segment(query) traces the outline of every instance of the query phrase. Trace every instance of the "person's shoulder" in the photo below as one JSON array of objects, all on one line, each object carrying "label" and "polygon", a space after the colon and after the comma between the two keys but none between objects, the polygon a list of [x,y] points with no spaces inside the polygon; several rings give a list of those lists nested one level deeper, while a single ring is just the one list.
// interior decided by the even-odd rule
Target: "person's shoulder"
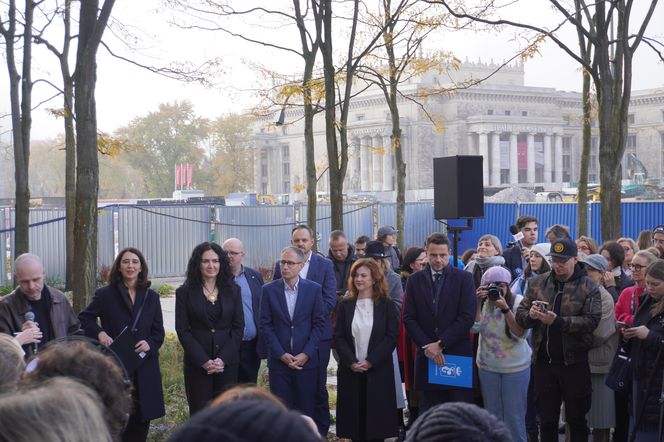
[{"label": "person's shoulder", "polygon": [[319,290],[321,289],[321,285],[317,282],[302,278],[300,278],[299,281],[299,288],[306,290]]},{"label": "person's shoulder", "polygon": [[250,267],[244,266],[243,269],[245,274],[248,278],[246,279],[253,278],[262,278],[261,273],[256,270]]},{"label": "person's shoulder", "polygon": [[66,299],[66,298],[63,292],[56,288],[46,285],[46,287],[48,290],[53,300],[54,301],[58,301],[58,302]]},{"label": "person's shoulder", "polygon": [[262,288],[266,291],[273,291],[277,290],[280,286],[283,286],[283,280],[280,278],[271,281],[267,283]]}]

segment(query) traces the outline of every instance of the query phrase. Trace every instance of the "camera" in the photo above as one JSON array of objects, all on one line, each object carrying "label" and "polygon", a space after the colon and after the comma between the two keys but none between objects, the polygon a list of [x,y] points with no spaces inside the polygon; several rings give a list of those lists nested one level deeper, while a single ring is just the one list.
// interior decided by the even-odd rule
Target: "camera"
[{"label": "camera", "polygon": [[491,283],[488,287],[488,294],[487,296],[490,301],[495,301],[499,299],[500,295],[500,290],[499,286],[495,283]]}]

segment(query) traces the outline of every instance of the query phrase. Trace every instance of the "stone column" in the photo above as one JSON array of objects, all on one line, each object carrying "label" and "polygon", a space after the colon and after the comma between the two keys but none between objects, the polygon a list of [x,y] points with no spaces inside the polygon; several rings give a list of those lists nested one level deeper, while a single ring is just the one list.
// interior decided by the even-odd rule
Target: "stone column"
[{"label": "stone column", "polygon": [[361,191],[370,191],[370,178],[371,172],[369,160],[370,139],[367,137],[361,137],[360,140],[360,175]]},{"label": "stone column", "polygon": [[467,133],[467,139],[466,154],[469,155],[474,155],[476,151],[474,144],[474,135],[472,132],[468,132],[470,133]]},{"label": "stone column", "polygon": [[552,160],[551,153],[551,134],[544,134],[544,162],[543,169],[544,179],[544,183],[551,183],[551,164]]},{"label": "stone column", "polygon": [[483,182],[484,186],[489,186],[489,162],[488,139],[488,133],[479,133],[479,153],[483,158]]},{"label": "stone column", "polygon": [[491,186],[499,186],[501,183],[501,175],[500,152],[500,133],[494,131],[491,138],[491,162],[490,166],[491,180]]},{"label": "stone column", "polygon": [[527,180],[528,184],[535,184],[535,158],[534,133],[528,133],[527,138]]},{"label": "stone column", "polygon": [[513,132],[510,135],[509,158],[510,170],[510,184],[514,185],[518,184],[518,134]]},{"label": "stone column", "polygon": [[382,169],[382,191],[393,191],[394,161],[394,153],[391,144],[391,136],[383,136],[383,146]]},{"label": "stone column", "polygon": [[382,137],[373,137],[369,140],[372,144],[372,178],[372,182],[371,191],[380,191],[382,186],[381,173],[381,162],[382,164],[381,151],[383,146]]},{"label": "stone column", "polygon": [[558,184],[562,184],[563,179],[562,178],[563,174],[562,173],[562,162],[563,164],[562,157],[563,157],[562,152],[563,138],[561,134],[555,134],[555,147],[554,154],[555,158],[554,165],[554,170],[555,178],[554,182]]}]

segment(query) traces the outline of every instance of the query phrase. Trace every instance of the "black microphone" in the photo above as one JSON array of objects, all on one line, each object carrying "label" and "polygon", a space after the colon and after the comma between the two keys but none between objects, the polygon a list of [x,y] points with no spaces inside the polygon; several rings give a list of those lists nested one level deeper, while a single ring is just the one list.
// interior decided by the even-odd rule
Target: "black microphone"
[{"label": "black microphone", "polygon": [[[27,321],[35,322],[35,316],[34,312],[31,311],[27,311],[24,316],[27,323]],[[34,351],[37,352],[38,350],[38,343],[35,342],[34,345]]]},{"label": "black microphone", "polygon": [[524,234],[518,229],[516,225],[511,225],[509,229],[514,241],[520,250],[523,248],[521,241],[524,237]]}]

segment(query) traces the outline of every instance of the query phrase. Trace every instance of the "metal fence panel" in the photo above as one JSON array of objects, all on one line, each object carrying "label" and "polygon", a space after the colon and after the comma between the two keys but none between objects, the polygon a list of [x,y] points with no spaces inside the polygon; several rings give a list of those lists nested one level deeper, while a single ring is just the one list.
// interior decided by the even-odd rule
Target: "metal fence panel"
[{"label": "metal fence panel", "polygon": [[295,206],[288,205],[286,206],[274,206],[240,207],[215,206],[217,223],[215,231],[215,240],[221,245],[226,239],[234,237],[239,239],[243,242],[246,254],[245,263],[255,269],[272,270],[282,248],[290,244],[291,230],[295,223]]},{"label": "metal fence panel", "polygon": [[118,246],[119,250],[130,246],[135,247],[142,251],[147,261],[151,277],[166,277],[179,276],[185,273],[189,255],[194,247],[198,244],[209,239],[210,235],[210,207],[201,205],[179,206],[149,206],[118,206]]},{"label": "metal fence panel", "polygon": [[[517,214],[517,205],[513,203],[484,203],[484,219],[473,219],[473,229],[461,232],[458,248],[459,255],[469,248],[476,249],[480,237],[485,234],[492,234],[497,236],[501,241],[504,247],[508,241],[512,241],[509,232],[509,227],[515,222]],[[458,226],[467,224],[465,220],[448,220],[450,225]]]},{"label": "metal fence panel", "polygon": [[539,222],[538,224],[539,230],[538,242],[542,242],[547,241],[545,234],[546,230],[551,226],[555,224],[561,224],[569,227],[570,233],[572,237],[576,237],[578,221],[577,216],[577,203],[521,203],[520,215],[531,215],[537,218]]},{"label": "metal fence panel", "polygon": [[117,216],[117,208],[113,206],[102,208],[100,208],[98,212],[98,241],[97,260],[98,268],[100,269],[104,266],[111,266],[115,257],[115,238],[116,238],[114,222],[114,215]]},{"label": "metal fence panel", "polygon": [[[361,204],[345,204],[343,207],[343,214],[344,232],[349,242],[353,243],[356,238],[362,235],[373,236],[373,205]],[[331,232],[331,206],[328,204],[317,206],[317,240],[318,251],[327,256],[329,248],[329,236]],[[308,215],[307,206],[300,207],[300,220],[304,223],[308,223]]]},{"label": "metal fence panel", "polygon": [[636,240],[640,231],[645,230],[651,231],[657,226],[664,223],[664,203],[660,202],[626,202],[621,204],[622,208],[622,236],[630,237]]},{"label": "metal fence panel", "polygon": [[46,273],[47,279],[53,279],[58,281],[59,285],[63,285],[65,280],[66,264],[66,234],[65,209],[37,208],[39,209],[31,209],[29,219],[30,224],[40,224],[29,229],[29,251],[41,257]]},{"label": "metal fence panel", "polygon": [[[7,246],[10,236],[9,232],[0,233],[0,286],[6,286],[9,282],[9,268],[8,264],[10,261],[9,253],[11,249]],[[3,230],[9,227],[6,219],[9,215],[9,208],[0,208],[0,230]]]},{"label": "metal fence panel", "polygon": [[429,234],[435,232],[444,232],[445,228],[444,224],[439,222],[434,219],[433,202],[418,202],[416,203],[406,203],[405,208],[405,214],[404,251],[413,246],[424,247],[424,243]]},{"label": "metal fence panel", "polygon": [[376,231],[368,235],[370,238],[375,239],[375,234],[380,227],[386,225],[392,226],[396,228],[396,203],[379,203],[377,211],[377,222]]}]

